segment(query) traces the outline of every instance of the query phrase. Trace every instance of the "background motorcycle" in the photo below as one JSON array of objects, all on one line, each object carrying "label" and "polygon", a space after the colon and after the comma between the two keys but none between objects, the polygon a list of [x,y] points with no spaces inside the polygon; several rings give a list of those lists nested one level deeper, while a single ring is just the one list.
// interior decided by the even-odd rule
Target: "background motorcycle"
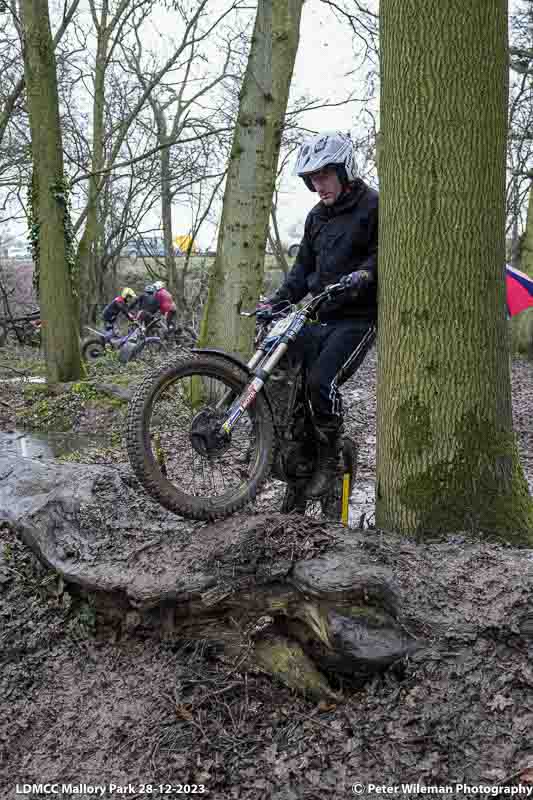
[{"label": "background motorcycle", "polygon": [[156,353],[160,353],[165,347],[160,336],[149,335],[152,323],[146,324],[140,320],[133,320],[126,335],[122,335],[115,328],[108,330],[99,330],[89,327],[85,328],[94,335],[82,342],[82,357],[86,360],[92,362],[97,360],[110,350],[118,350],[120,363],[126,363],[130,360],[137,359],[147,360]]}]

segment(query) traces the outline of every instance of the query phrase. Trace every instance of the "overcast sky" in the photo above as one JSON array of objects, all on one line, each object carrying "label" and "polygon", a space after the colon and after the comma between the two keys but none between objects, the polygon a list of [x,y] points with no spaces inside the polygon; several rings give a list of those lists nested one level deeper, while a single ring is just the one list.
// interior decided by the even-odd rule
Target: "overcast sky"
[{"label": "overcast sky", "polygon": [[[347,23],[341,24],[320,0],[307,0],[303,7],[300,40],[291,89],[291,98],[305,93],[321,97],[326,101],[335,102],[343,100],[352,92],[362,97],[366,68],[358,70],[356,75],[351,74],[360,60],[355,58],[351,30]],[[316,195],[309,191],[300,178],[288,176],[283,185],[283,193],[280,199],[280,225],[283,233],[287,232],[292,223],[300,222],[302,226],[308,211],[317,201]],[[317,130],[328,130],[337,129],[357,135],[357,117],[361,107],[355,103],[336,107],[306,112],[302,119],[306,127]]]},{"label": "overcast sky", "polygon": [[[347,75],[357,64],[354,54],[351,29],[347,23],[341,24],[329,8],[319,0],[306,0],[303,7],[300,34],[300,40],[291,87],[291,100],[305,94],[331,102],[343,101],[351,92],[362,94],[365,69],[359,70],[358,75]],[[317,201],[316,196],[305,187],[302,180],[289,174],[292,170],[292,163],[283,182],[279,200],[278,220],[282,237],[294,242],[289,230],[298,224],[302,229],[306,214]],[[319,109],[305,113],[301,118],[301,124],[312,130],[327,130],[338,129],[356,134],[358,105],[350,104],[332,108]],[[199,246],[204,247],[214,247],[216,243],[216,232],[213,226],[206,227],[199,237]],[[154,22],[154,29],[168,32],[172,22],[172,12],[163,12]],[[173,217],[173,223],[176,233],[183,233],[184,210],[176,206]],[[249,20],[253,23],[255,12],[251,10]]]},{"label": "overcast sky", "polygon": [[[341,24],[330,9],[319,0],[306,0],[303,7],[300,34],[300,40],[291,88],[291,99],[297,98],[305,94],[323,101],[338,102],[344,100],[353,90],[362,94],[363,88],[356,75],[347,75],[356,65],[353,48],[352,33],[347,23]],[[294,227],[302,228],[307,213],[316,202],[316,195],[310,192],[299,178],[291,176],[292,162],[282,185],[279,200],[278,221],[282,237],[294,242]],[[357,133],[357,105],[350,104],[306,112],[300,119],[300,124],[311,130],[327,130],[337,129]],[[159,54],[161,59],[175,47],[175,42],[176,12],[169,9],[161,9],[151,14],[145,30],[145,44]],[[175,205],[173,213],[174,234],[186,233],[191,217],[185,208]],[[200,234],[198,243],[202,247],[214,247],[216,243],[216,230],[214,226],[207,227]],[[11,232],[25,244],[26,228],[24,220],[10,224]],[[146,223],[147,227],[157,228],[162,223],[156,212]],[[87,4],[82,0],[80,11],[89,15]],[[255,12],[250,3],[249,17],[252,25],[255,16]],[[361,82],[366,70],[360,70]]]},{"label": "overcast sky", "polygon": [[[352,32],[346,21],[342,25],[330,9],[319,0],[306,0],[303,7],[300,35],[300,40],[291,89],[291,99],[295,98],[305,93],[334,102],[344,99],[351,91],[361,98],[364,92],[364,80],[367,70],[366,65],[353,72],[362,61],[354,55]],[[279,200],[278,216],[282,237],[294,242],[294,226],[302,228],[307,213],[316,201],[316,195],[310,192],[299,178],[291,176],[288,169]],[[361,106],[351,104],[332,108],[320,109],[303,114],[301,121],[308,129],[321,130],[339,129],[356,135],[362,126]],[[161,40],[155,33],[156,28],[172,42],[172,30],[175,11],[167,10],[151,15],[154,31],[154,42],[156,50],[162,51]],[[189,223],[185,221],[188,217],[183,208],[176,207],[173,220],[175,234],[185,233]],[[199,244],[203,247],[216,245],[216,232],[213,227],[200,233]],[[25,224],[12,225],[12,231],[22,238],[26,236]],[[149,224],[157,227],[161,222],[155,214]],[[254,10],[249,8],[250,20],[253,24]],[[510,0],[511,11],[516,5],[516,0]]]}]

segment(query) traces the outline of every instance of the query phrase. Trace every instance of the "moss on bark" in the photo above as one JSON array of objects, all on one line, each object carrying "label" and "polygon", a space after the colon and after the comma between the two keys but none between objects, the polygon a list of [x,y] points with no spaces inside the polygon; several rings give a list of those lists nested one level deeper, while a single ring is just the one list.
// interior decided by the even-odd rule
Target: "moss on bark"
[{"label": "moss on bark", "polygon": [[443,3],[439,0],[382,0],[380,7],[381,58],[380,221],[377,460],[377,526],[387,530],[428,535],[460,529],[528,545],[533,540],[532,506],[517,456],[512,424],[508,326],[505,310],[505,183],[508,67],[506,2],[502,0],[471,0],[469,4]]},{"label": "moss on bark", "polygon": [[[432,531],[437,533],[458,530],[482,532],[494,539],[529,545],[533,544],[533,508],[527,484],[521,470],[513,432],[497,428],[487,420],[480,420],[473,410],[462,418],[454,434],[455,450],[450,458],[440,460],[418,471],[409,469],[409,475],[399,489],[400,500],[405,507],[413,512],[418,521],[416,532]],[[414,418],[421,423],[419,427],[411,421],[405,422],[402,429],[407,454],[412,456],[414,464],[420,451],[431,444],[431,429],[427,412]]]}]

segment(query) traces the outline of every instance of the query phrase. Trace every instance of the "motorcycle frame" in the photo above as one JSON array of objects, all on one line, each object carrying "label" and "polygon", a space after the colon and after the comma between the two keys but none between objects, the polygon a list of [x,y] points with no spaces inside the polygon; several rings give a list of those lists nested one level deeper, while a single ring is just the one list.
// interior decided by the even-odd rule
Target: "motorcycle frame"
[{"label": "motorcycle frame", "polygon": [[[219,355],[229,360],[235,360],[241,368],[245,367],[249,374],[254,376],[239,396],[235,397],[233,392],[229,391],[219,400],[216,407],[221,410],[231,400],[231,404],[225,419],[220,428],[220,435],[228,435],[249,407],[253,405],[258,394],[263,390],[272,373],[302,329],[314,316],[323,302],[345,292],[347,287],[339,283],[330,286],[323,292],[309,301],[302,309],[291,312],[293,318],[290,325],[279,337],[268,350],[264,347],[259,346],[246,365],[235,357],[218,350]],[[275,425],[276,419],[267,390],[265,394]],[[255,316],[256,312],[241,312],[242,316]],[[268,334],[262,341],[263,345],[268,342]],[[290,399],[294,403],[296,392]],[[199,348],[193,352],[203,352]]]},{"label": "motorcycle frame", "polygon": [[[218,402],[216,406],[220,410],[231,403],[225,419],[220,428],[221,435],[229,435],[247,409],[254,404],[258,393],[263,392],[268,404],[274,424],[277,439],[280,444],[285,439],[292,422],[298,394],[304,381],[301,369],[297,371],[284,416],[285,424],[281,424],[269,393],[268,382],[273,372],[303,327],[310,322],[323,302],[347,290],[342,284],[334,284],[319,295],[311,299],[300,311],[296,311],[293,323],[268,350],[260,345],[246,364],[237,356],[216,349],[208,348],[195,348],[192,352],[214,354],[231,362],[246,370],[251,379],[237,397],[230,389]],[[337,376],[337,386],[341,385],[356,371],[376,337],[376,325],[373,325],[366,334],[342,367]],[[312,421],[313,416],[311,406],[305,390],[302,397],[307,413]],[[242,316],[253,316],[256,312],[244,312]],[[261,343],[264,344],[268,338],[268,333]]]}]

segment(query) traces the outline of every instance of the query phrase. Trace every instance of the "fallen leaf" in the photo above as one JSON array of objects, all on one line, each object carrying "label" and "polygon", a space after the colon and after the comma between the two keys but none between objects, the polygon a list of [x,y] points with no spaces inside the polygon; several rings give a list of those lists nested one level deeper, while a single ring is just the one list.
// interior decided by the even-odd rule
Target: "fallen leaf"
[{"label": "fallen leaf", "polygon": [[176,712],[177,716],[188,721],[193,721],[193,716],[189,708],[183,705],[176,705]]},{"label": "fallen leaf", "polygon": [[498,693],[492,700],[489,705],[490,710],[496,711],[499,710],[505,710],[508,706],[513,705],[513,700]]},{"label": "fallen leaf", "polygon": [[529,768],[520,774],[519,781],[520,783],[533,784],[533,768]]},{"label": "fallen leaf", "polygon": [[318,710],[322,712],[326,712],[333,711],[336,709],[337,705],[333,703],[329,703],[326,701],[321,701],[318,706]]}]

